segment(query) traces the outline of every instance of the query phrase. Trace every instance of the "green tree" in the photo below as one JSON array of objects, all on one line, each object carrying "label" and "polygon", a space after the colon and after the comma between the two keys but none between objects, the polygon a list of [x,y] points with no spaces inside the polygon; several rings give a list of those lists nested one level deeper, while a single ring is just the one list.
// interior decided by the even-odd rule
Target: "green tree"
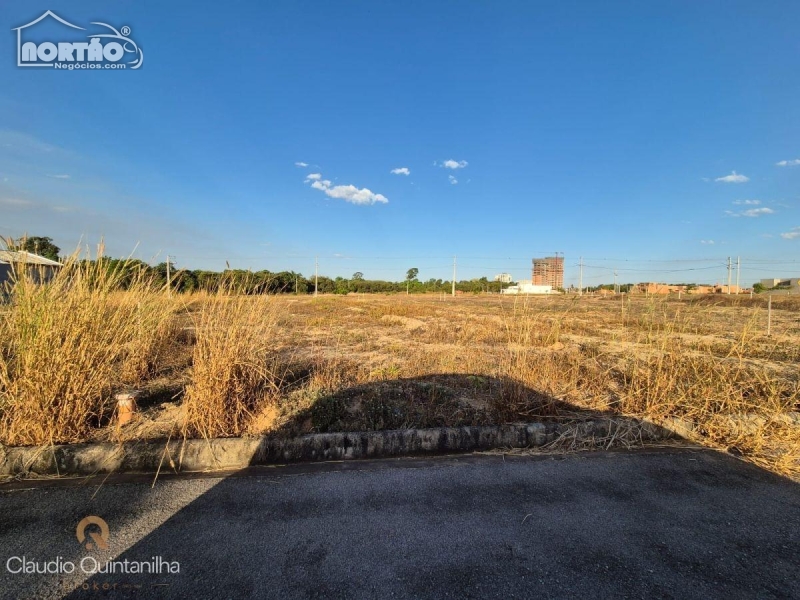
[{"label": "green tree", "polygon": [[363,280],[364,278],[363,273],[361,272],[355,272],[352,276],[352,280],[359,281]]},{"label": "green tree", "polygon": [[418,268],[412,268],[407,271],[406,277],[407,289],[407,295],[409,292],[410,283],[415,280],[419,272]]},{"label": "green tree", "polygon": [[59,260],[59,256],[60,248],[54,244],[52,238],[46,237],[33,236],[19,239],[13,249],[18,251],[20,250],[29,252],[55,261]]},{"label": "green tree", "polygon": [[761,293],[766,289],[764,285],[759,282],[756,282],[752,287],[753,291],[756,293]]}]

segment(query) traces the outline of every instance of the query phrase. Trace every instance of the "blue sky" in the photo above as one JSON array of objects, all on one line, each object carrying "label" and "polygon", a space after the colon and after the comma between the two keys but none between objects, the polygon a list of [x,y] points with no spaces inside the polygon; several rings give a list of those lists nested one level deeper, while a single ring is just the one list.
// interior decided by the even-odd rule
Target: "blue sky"
[{"label": "blue sky", "polygon": [[[796,2],[377,2],[137,2],[21,2],[4,5],[0,22],[6,32],[0,80],[0,235],[50,235],[65,249],[105,237],[108,253],[159,261],[170,253],[181,267],[293,269],[309,275],[318,255],[322,274],[402,279],[407,268],[418,266],[421,278],[450,278],[453,254],[459,257],[459,279],[508,271],[523,279],[534,255],[566,253],[566,283],[576,283],[578,256],[586,257],[585,283],[609,282],[616,267],[622,280],[723,280],[726,256],[743,256],[742,281],[797,273],[800,244],[800,35],[800,5]],[[94,20],[127,27],[145,55],[142,69],[122,71],[60,71],[16,67],[16,28],[48,10],[83,28]],[[42,22],[40,35],[59,35],[63,25]]]}]

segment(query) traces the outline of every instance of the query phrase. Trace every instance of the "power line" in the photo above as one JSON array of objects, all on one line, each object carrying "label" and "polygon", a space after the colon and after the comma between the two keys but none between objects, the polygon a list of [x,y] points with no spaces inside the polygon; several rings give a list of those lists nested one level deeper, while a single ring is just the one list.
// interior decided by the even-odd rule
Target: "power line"
[{"label": "power line", "polygon": [[582,267],[602,270],[611,272],[616,271],[634,272],[661,273],[689,272],[694,271],[716,269],[723,265],[715,265],[704,267],[695,267],[683,269],[640,269],[624,268],[616,269],[612,267],[607,267],[595,265],[588,265],[584,264]]}]

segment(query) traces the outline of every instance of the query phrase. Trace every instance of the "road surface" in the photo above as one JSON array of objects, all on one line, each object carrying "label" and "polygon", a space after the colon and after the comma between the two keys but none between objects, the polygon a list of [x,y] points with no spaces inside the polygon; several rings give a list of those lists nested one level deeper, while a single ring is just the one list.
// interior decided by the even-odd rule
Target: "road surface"
[{"label": "road surface", "polygon": [[[125,476],[88,482],[22,483],[0,486],[0,594],[9,598],[162,598],[388,598],[565,598],[569,597],[800,598],[800,486],[726,455],[701,449],[668,449],[527,457],[473,456],[371,461],[252,469],[222,476],[163,477],[151,488],[151,477]],[[88,527],[86,541],[107,539],[108,548],[87,549],[76,539],[76,525],[89,514],[103,518],[110,528],[106,539],[94,524]],[[158,568],[161,573],[137,574],[129,572],[83,574],[113,557],[115,569]],[[54,574],[10,573],[32,564],[45,568],[50,560]]]}]

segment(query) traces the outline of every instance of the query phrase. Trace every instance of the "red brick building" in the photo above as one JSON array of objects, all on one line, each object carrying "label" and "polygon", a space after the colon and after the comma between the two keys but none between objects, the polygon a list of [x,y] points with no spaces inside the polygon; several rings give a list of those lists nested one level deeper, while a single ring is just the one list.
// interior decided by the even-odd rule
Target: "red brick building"
[{"label": "red brick building", "polygon": [[532,261],[532,285],[537,286],[550,286],[554,289],[558,289],[563,288],[564,264],[564,256],[554,256],[556,257],[534,258]]}]

